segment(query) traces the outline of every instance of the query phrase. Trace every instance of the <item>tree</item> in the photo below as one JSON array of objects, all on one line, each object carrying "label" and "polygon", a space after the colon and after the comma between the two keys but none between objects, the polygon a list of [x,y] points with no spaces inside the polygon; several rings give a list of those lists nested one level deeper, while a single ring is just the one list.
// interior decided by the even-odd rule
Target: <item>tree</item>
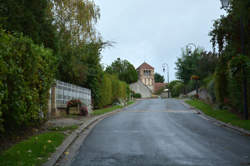
[{"label": "tree", "polygon": [[50,4],[49,0],[11,0],[5,1],[0,1],[0,25],[2,25],[4,29],[8,30],[10,32],[18,32],[30,37],[37,44],[42,44],[46,47],[53,49],[56,52],[58,48],[57,40],[58,40],[57,34],[56,27],[52,24],[53,20],[52,16],[50,14]]},{"label": "tree", "polygon": [[97,34],[94,26],[97,22],[100,17],[100,9],[96,6],[94,2],[89,0],[51,0],[51,11],[54,18],[54,22],[57,27],[59,34],[63,41],[70,45],[77,46],[75,45],[80,45],[90,41],[98,41],[100,38]]},{"label": "tree", "polygon": [[168,87],[169,87],[172,97],[178,97],[182,92],[183,94],[184,86],[183,82],[182,82],[178,80],[173,80],[175,81],[171,81]]},{"label": "tree", "polygon": [[138,75],[134,67],[131,63],[126,60],[121,60],[119,57],[118,59],[114,61],[111,65],[106,68],[106,72],[112,74],[116,74],[121,81],[124,81],[129,84],[137,81],[138,79]]},{"label": "tree", "polygon": [[164,83],[165,79],[164,80],[164,76],[160,75],[159,73],[155,73],[154,78],[156,83]]},{"label": "tree", "polygon": [[[221,16],[221,18],[215,21],[213,28],[209,35],[211,36],[211,41],[215,51],[215,48],[219,48],[218,52],[219,54],[219,59],[215,74],[215,90],[216,98],[217,102],[221,105],[228,105],[239,111],[239,112],[243,110],[244,101],[243,98],[243,78],[247,78],[247,86],[250,87],[250,35],[249,36],[250,28],[250,19],[249,15],[250,5],[250,1],[240,0],[230,0],[231,5],[227,11],[227,16]],[[245,24],[244,25],[244,42],[245,48],[244,51],[242,47],[241,34],[241,23]],[[248,95],[248,107],[250,107],[250,95]],[[250,88],[248,88],[247,94],[250,94]]]},{"label": "tree", "polygon": [[216,67],[217,61],[217,57],[213,53],[204,51],[203,49],[197,49],[193,52],[189,53],[189,50],[183,50],[182,53],[182,57],[177,59],[176,66],[177,73],[176,71],[176,76],[179,80],[183,81],[184,84],[187,84],[190,80],[192,75],[196,75],[200,77],[200,79],[203,79],[214,73]]}]

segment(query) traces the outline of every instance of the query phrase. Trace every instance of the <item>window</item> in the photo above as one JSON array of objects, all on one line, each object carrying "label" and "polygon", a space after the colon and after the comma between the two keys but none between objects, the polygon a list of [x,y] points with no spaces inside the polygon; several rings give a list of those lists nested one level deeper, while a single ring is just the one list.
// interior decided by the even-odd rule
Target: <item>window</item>
[{"label": "window", "polygon": [[151,76],[151,70],[144,70],[144,76]]}]

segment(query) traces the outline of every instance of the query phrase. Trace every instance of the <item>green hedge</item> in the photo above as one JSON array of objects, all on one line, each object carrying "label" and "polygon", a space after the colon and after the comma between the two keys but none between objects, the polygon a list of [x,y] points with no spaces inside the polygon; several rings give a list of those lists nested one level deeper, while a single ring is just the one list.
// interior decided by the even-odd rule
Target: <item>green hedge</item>
[{"label": "green hedge", "polygon": [[121,99],[124,100],[128,97],[127,90],[128,85],[124,82],[119,80],[115,75],[112,75],[105,73],[101,82],[100,91],[100,99],[98,102],[98,108],[101,108],[105,106],[110,105],[114,102]]},{"label": "green hedge", "polygon": [[[217,103],[219,103],[221,107],[224,106],[229,106],[238,111],[239,112],[243,112],[244,107],[243,80],[244,77],[247,77],[248,97],[248,107],[250,108],[250,75],[250,58],[246,56],[242,55],[237,55],[234,57],[230,58],[230,56],[226,57],[221,57],[219,62],[217,66],[217,69],[215,73],[215,91]],[[243,64],[245,68],[246,73],[243,73]]]},{"label": "green hedge", "polygon": [[175,80],[171,82],[169,86],[169,88],[171,92],[171,96],[174,97],[179,97],[180,94],[184,92],[185,85],[184,87],[184,85],[181,81]]},{"label": "green hedge", "polygon": [[54,79],[55,59],[52,55],[52,51],[41,46],[34,44],[32,40],[19,34],[11,34],[0,29],[0,100],[0,130],[3,131],[7,129],[16,129],[20,126],[24,127],[28,125],[33,125],[39,123],[42,119],[42,114],[46,117],[49,89]]}]

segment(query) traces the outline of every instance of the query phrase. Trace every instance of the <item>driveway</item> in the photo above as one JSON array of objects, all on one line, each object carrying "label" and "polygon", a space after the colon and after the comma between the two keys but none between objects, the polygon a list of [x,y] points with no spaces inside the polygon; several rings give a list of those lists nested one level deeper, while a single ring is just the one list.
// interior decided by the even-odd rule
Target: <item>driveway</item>
[{"label": "driveway", "polygon": [[75,157],[72,166],[245,166],[250,165],[250,138],[229,129],[224,128],[213,122],[207,120],[183,105],[180,100],[170,99],[151,99],[140,101],[135,105],[111,117],[105,119],[95,126],[85,141],[81,145],[79,153]]}]

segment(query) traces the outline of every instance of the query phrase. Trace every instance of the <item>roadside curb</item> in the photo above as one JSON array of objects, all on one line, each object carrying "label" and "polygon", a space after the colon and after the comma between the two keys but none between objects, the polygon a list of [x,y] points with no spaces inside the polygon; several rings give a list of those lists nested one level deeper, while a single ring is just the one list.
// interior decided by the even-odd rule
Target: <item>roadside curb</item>
[{"label": "roadside curb", "polygon": [[186,103],[184,103],[186,102],[182,100],[182,103],[184,106],[193,110],[198,114],[199,114],[207,119],[211,121],[213,121],[222,126],[225,127],[235,130],[245,135],[250,136],[250,131],[246,130],[242,128],[237,127],[232,125],[218,120],[214,118],[207,115],[198,109]]},{"label": "roadside curb", "polygon": [[128,108],[137,104],[137,102],[134,102],[136,103],[130,105],[123,108],[117,109],[111,112],[109,112],[105,114],[94,117],[81,125],[65,139],[61,145],[57,148],[56,152],[53,153],[50,158],[47,162],[42,165],[44,166],[52,166],[56,165],[56,164],[60,158],[72,144],[79,136],[84,130],[88,128],[93,124],[98,121],[106,118],[111,116],[112,115],[122,111]]}]

